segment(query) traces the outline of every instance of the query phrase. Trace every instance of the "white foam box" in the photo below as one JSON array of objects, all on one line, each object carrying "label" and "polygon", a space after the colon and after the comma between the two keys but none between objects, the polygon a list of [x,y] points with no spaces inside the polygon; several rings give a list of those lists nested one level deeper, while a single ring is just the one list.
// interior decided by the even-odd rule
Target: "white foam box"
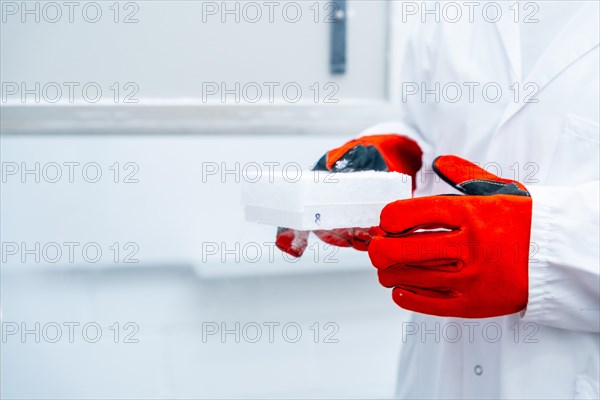
[{"label": "white foam box", "polygon": [[242,185],[242,202],[245,208],[245,219],[250,221],[300,230],[313,230],[358,227],[369,227],[379,225],[380,212],[385,205],[393,201],[412,197],[412,185],[411,176],[394,172],[380,172],[374,171],[339,173],[332,173],[320,171],[299,171],[288,173],[284,171],[256,171],[255,174],[245,176]]}]

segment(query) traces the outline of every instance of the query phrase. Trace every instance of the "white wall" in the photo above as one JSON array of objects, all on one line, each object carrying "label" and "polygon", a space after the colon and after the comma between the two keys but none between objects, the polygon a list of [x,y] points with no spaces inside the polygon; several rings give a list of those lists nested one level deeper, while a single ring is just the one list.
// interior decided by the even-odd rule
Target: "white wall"
[{"label": "white wall", "polygon": [[[220,134],[269,132],[336,133],[355,132],[370,124],[394,116],[390,102],[390,68],[394,67],[389,47],[399,48],[401,42],[389,35],[394,5],[385,1],[349,0],[347,14],[347,72],[341,76],[329,74],[330,15],[335,9],[330,1],[285,1],[277,2],[150,1],[113,3],[107,2],[80,2],[73,10],[59,2],[17,2],[3,1],[0,46],[2,65],[2,133],[65,133],[96,132],[158,133],[173,132]],[[264,15],[254,23],[253,8]],[[238,12],[227,14],[223,10],[237,8]],[[298,8],[301,14],[295,19],[292,12]],[[57,10],[63,14],[53,24]],[[94,22],[97,8],[102,16]],[[125,23],[125,19],[134,19],[135,23]],[[249,3],[258,7],[247,9]]]},{"label": "white wall", "polygon": [[[106,179],[90,184],[76,173],[72,184],[66,179],[50,184],[41,171],[39,184],[33,175],[8,175],[1,191],[1,241],[17,243],[21,252],[7,256],[1,271],[1,315],[4,332],[15,322],[21,331],[1,343],[2,398],[303,398],[388,398],[393,395],[403,322],[408,315],[393,304],[389,291],[381,287],[366,254],[342,248],[339,253],[315,240],[317,252],[308,250],[300,262],[289,262],[277,251],[271,259],[266,248],[258,261],[246,259],[241,251],[226,254],[224,249],[203,259],[203,243],[226,243],[227,248],[274,241],[274,228],[244,222],[236,174],[202,181],[202,162],[225,162],[228,169],[249,162],[311,163],[323,149],[334,147],[343,137],[291,137],[86,136],[2,137],[2,162],[20,161],[30,167],[39,161],[41,170],[51,162],[99,163]],[[35,253],[22,256],[24,247],[66,242],[99,243],[105,255],[98,263],[87,262],[78,251],[72,264],[65,253],[58,263],[49,263],[40,252],[41,262],[35,263]],[[223,343],[217,335],[202,343],[203,323],[226,323],[228,329],[254,322],[264,327],[263,338],[258,343],[236,342],[230,334]],[[99,324],[104,334],[98,343],[87,343],[78,329],[73,343],[68,343],[67,322]],[[273,343],[268,342],[265,323],[298,324],[304,333],[299,343],[288,343],[278,330]],[[113,183],[114,173],[106,167],[115,163],[136,162],[138,183]],[[134,242],[138,247],[137,264],[114,262],[110,245]],[[43,328],[52,322],[64,327],[59,343],[48,343]],[[128,321],[139,327],[138,343],[122,343]],[[338,326],[337,343],[323,343],[326,322]],[[33,329],[40,323],[40,344],[31,333],[22,338],[22,328]],[[115,343],[110,326],[120,323],[121,342]],[[310,327],[319,322],[321,338],[316,344]]]},{"label": "white wall", "polygon": [[[69,398],[392,397],[402,324],[407,315],[393,304],[388,290],[381,288],[366,254],[346,249],[334,251],[316,240],[301,261],[292,262],[263,244],[274,241],[274,228],[244,222],[236,174],[210,176],[203,182],[202,169],[209,163],[230,169],[263,162],[295,163],[307,168],[328,149],[338,146],[370,124],[391,116],[389,68],[397,68],[397,52],[388,58],[388,45],[401,50],[403,26],[395,26],[393,38],[388,37],[389,2],[349,1],[349,72],[343,77],[328,75],[328,24],[312,22],[311,2],[298,2],[309,17],[297,23],[220,23],[212,18],[202,24],[202,2],[136,2],[138,24],[112,23],[112,2],[100,2],[105,18],[95,24],[76,19],[74,23],[21,20],[20,14],[6,16],[4,0],[0,45],[2,81],[44,85],[50,82],[98,83],[104,92],[99,103],[86,102],[78,91],[72,104],[64,95],[57,104],[18,94],[2,102],[0,149],[2,168],[0,225],[3,247],[1,273],[1,317],[4,333],[15,323],[30,329],[36,325],[97,322],[104,331],[99,343],[87,343],[77,330],[74,343],[68,343],[66,329],[57,344],[33,335],[7,335],[1,344],[1,398]],[[306,91],[299,105],[278,98],[274,103],[253,104],[202,100],[202,82],[297,82]],[[275,342],[202,341],[203,322],[234,323],[298,323],[303,329],[302,340],[294,344],[276,337]],[[337,104],[325,104],[306,97],[313,82],[338,84]],[[310,328],[316,322],[337,324],[339,343],[314,343]],[[110,86],[117,81],[121,90],[127,81],[137,84],[139,103],[114,103]],[[135,322],[137,343],[114,343],[110,325]],[[94,163],[101,168],[102,177],[96,184],[85,181],[80,167]],[[103,250],[99,262],[89,262],[80,249],[90,242]],[[43,249],[56,242],[64,253],[57,262],[49,262]],[[262,257],[242,253],[245,246],[261,244]],[[62,178],[52,184],[55,163],[61,167]],[[65,242],[78,244],[71,262]],[[66,163],[78,163],[70,183]],[[123,183],[127,173],[135,170],[136,183]],[[34,169],[39,165],[39,183],[34,173],[22,175],[23,168]],[[217,254],[206,254],[206,244],[218,244]],[[122,262],[133,249],[137,263]],[[119,182],[114,182],[114,164],[119,163]],[[117,261],[113,260],[115,241],[120,249]],[[41,251],[25,252],[39,244]]]},{"label": "white wall", "polygon": [[[382,56],[387,50],[388,4],[384,1],[349,1],[348,6],[348,71],[344,76],[329,75],[329,15],[333,10],[329,1],[273,1],[271,21],[269,17],[269,2],[173,1],[120,2],[118,18],[115,24],[115,8],[112,2],[99,2],[97,7],[83,1],[73,12],[73,22],[69,22],[69,9],[58,1],[62,15],[54,24],[55,7],[45,8],[45,2],[16,2],[16,11],[3,0],[3,16],[6,22],[2,23],[1,48],[3,81],[27,82],[30,86],[35,82],[99,82],[105,90],[114,83],[135,82],[140,88],[135,97],[147,101],[151,99],[200,99],[204,82],[227,82],[230,88],[236,82],[243,84],[251,82],[298,82],[306,92],[313,83],[336,82],[339,86],[338,99],[384,99],[387,89],[386,60]],[[37,3],[39,13],[25,14],[25,7],[34,10]],[[103,13],[96,23],[87,22],[96,19],[96,9]],[[261,13],[261,18],[255,18],[255,10]],[[276,90],[277,97],[281,99],[281,90]],[[226,14],[225,9],[238,11]],[[256,5],[247,9],[248,2]],[[81,90],[77,97],[81,101]]]},{"label": "white wall", "polygon": [[[319,242],[296,264],[285,258],[277,251],[272,255],[276,228],[245,222],[241,200],[242,171],[271,163],[292,167],[290,175],[298,165],[308,170],[325,150],[336,146],[347,138],[334,136],[309,137],[231,136],[224,138],[213,136],[75,136],[10,136],[1,138],[4,180],[2,193],[1,232],[4,245],[4,269],[19,269],[26,265],[44,268],[105,268],[131,266],[123,258],[137,250],[135,257],[141,266],[171,264],[192,266],[201,274],[207,276],[261,273],[285,273],[292,269],[306,272],[311,271],[370,268],[367,254],[344,249],[338,251]],[[39,242],[39,263],[33,255],[27,255],[26,249],[34,249]],[[68,242],[77,242],[74,258],[70,260]],[[101,249],[102,255],[97,262],[87,261],[96,259],[94,248]],[[114,242],[122,250],[115,261]],[[82,250],[87,243],[92,246],[88,257]],[[52,243],[58,243],[62,256],[58,257]],[[69,181],[69,165],[73,165],[73,183]],[[118,163],[119,175],[115,184],[115,163]],[[97,183],[93,183],[97,170],[102,173]],[[17,251],[12,250],[7,243],[16,243]],[[209,175],[213,168],[218,168],[217,174]],[[125,183],[128,178],[139,182]],[[55,184],[57,170],[61,175]],[[124,249],[126,242],[134,245]],[[26,173],[26,169],[39,172]]]},{"label": "white wall", "polygon": [[[199,279],[187,269],[165,266],[168,268],[117,270],[110,272],[72,271],[68,273],[47,272],[32,274],[2,274],[2,320],[4,324],[16,322],[31,330],[40,322],[40,344],[31,333],[21,340],[20,333],[9,336],[2,344],[1,373],[2,385],[1,396],[6,399],[93,398],[390,398],[394,392],[402,320],[406,315],[393,304],[388,293],[377,285],[374,271],[343,274],[338,273],[282,277],[208,281]],[[240,334],[240,344],[231,333],[223,342],[218,334],[202,339],[203,323],[226,324],[226,329],[235,330],[235,322],[240,324],[240,331],[248,324],[255,323],[262,327],[262,337],[254,344],[255,331]],[[99,324],[103,336],[95,343],[88,343],[82,333],[83,326],[91,322]],[[53,322],[63,326],[62,337],[56,344],[44,338],[54,339],[55,331],[42,329]],[[139,343],[124,343],[125,335],[134,329],[123,329],[128,321],[140,328],[132,338]],[[294,344],[296,333],[292,328],[284,338],[283,326],[290,323],[298,324],[303,334]],[[69,343],[65,322],[80,323],[74,328],[73,343]],[[324,329],[326,323],[333,323],[338,331],[325,342],[325,335],[333,333],[333,328]],[[269,342],[267,323],[274,323],[273,343]],[[118,344],[114,342],[114,325],[120,323]],[[319,323],[319,337],[315,343],[314,322]],[[88,331],[87,339],[95,339],[94,329]]]}]

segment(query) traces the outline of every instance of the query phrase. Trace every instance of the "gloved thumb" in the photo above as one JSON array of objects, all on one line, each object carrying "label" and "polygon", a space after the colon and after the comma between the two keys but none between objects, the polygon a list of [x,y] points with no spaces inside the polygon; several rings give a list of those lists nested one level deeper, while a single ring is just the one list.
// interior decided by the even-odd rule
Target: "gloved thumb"
[{"label": "gloved thumb", "polygon": [[456,189],[468,195],[481,195],[506,194],[525,196],[530,196],[524,185],[516,181],[502,178],[487,171],[475,164],[458,156],[450,155],[444,155],[436,158],[433,162],[432,166],[435,173],[444,181]]}]

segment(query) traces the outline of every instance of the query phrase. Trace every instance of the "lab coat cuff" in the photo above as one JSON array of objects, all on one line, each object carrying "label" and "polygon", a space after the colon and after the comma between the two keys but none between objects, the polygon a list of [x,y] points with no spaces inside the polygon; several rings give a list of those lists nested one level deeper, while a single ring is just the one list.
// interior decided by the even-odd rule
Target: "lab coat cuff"
[{"label": "lab coat cuff", "polygon": [[550,320],[556,314],[553,310],[553,295],[548,290],[549,286],[549,263],[552,240],[554,208],[549,188],[539,186],[527,187],[532,197],[532,220],[529,253],[529,275],[528,280],[529,292],[527,308],[521,312],[521,317],[525,320],[542,322]]}]

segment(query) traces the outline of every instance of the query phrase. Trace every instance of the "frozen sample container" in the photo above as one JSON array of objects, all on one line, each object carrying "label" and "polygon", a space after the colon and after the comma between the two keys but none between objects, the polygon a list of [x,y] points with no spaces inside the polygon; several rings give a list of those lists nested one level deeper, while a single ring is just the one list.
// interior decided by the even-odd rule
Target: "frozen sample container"
[{"label": "frozen sample container", "polygon": [[402,173],[373,171],[342,173],[333,173],[321,171],[256,171],[243,177],[242,189],[242,201],[245,208],[246,220],[255,222],[301,230],[313,230],[358,227],[368,227],[379,225],[380,212],[386,204],[399,199],[407,199],[412,197],[412,186],[411,177]]}]

